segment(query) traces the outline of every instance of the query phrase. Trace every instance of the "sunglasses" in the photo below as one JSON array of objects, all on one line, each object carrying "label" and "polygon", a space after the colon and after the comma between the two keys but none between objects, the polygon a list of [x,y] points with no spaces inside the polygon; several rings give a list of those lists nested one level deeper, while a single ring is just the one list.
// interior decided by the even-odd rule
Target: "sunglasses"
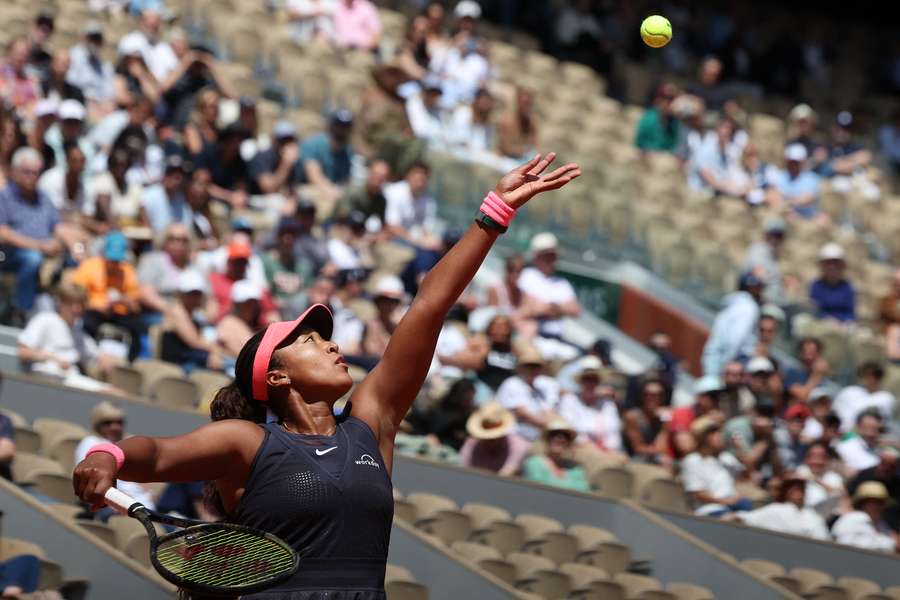
[{"label": "sunglasses", "polygon": [[123,419],[113,419],[109,420],[102,421],[97,425],[100,426],[105,426],[112,425],[116,424],[121,425],[125,424]]},{"label": "sunglasses", "polygon": [[189,238],[186,236],[171,236],[167,238],[166,237],[166,241],[182,242],[186,243],[189,242]]}]

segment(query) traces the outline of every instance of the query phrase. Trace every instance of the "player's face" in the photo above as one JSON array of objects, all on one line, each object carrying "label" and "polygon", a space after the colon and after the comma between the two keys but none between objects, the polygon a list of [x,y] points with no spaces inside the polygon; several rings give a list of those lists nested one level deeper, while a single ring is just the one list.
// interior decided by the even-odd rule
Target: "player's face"
[{"label": "player's face", "polygon": [[307,402],[326,400],[333,403],[350,389],[352,382],[347,366],[337,344],[322,338],[318,332],[311,331],[300,334],[293,342],[277,351],[277,355],[282,364],[281,368],[291,379],[291,387],[299,392]]}]

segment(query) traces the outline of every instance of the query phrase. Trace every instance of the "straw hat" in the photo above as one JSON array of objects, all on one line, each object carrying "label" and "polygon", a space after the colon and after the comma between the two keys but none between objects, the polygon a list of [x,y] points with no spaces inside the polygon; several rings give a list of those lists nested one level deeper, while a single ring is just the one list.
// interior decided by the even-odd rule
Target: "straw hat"
[{"label": "straw hat", "polygon": [[601,361],[596,357],[589,355],[580,360],[579,369],[576,376],[576,380],[580,382],[586,375],[594,375],[602,380],[602,373],[603,365]]},{"label": "straw hat", "polygon": [[577,432],[572,427],[567,420],[560,418],[553,418],[545,429],[544,436],[546,438],[555,433],[565,433],[573,441],[577,436]]},{"label": "straw hat", "polygon": [[111,402],[107,401],[102,401],[94,407],[91,413],[91,424],[94,431],[102,423],[115,420],[124,419],[125,414],[123,410]]},{"label": "straw hat", "polygon": [[874,500],[887,501],[889,497],[887,490],[883,483],[876,481],[868,481],[861,484],[857,489],[852,498],[854,506],[866,500]]},{"label": "straw hat", "polygon": [[496,402],[491,402],[478,409],[469,416],[466,425],[467,432],[472,437],[479,440],[490,440],[497,439],[507,436],[515,426],[516,422],[512,413]]},{"label": "straw hat", "polygon": [[544,365],[545,362],[539,351],[534,347],[530,345],[522,345],[516,353],[517,366],[526,365]]},{"label": "straw hat", "polygon": [[701,416],[693,421],[690,427],[691,434],[698,439],[698,440],[711,431],[720,428],[720,423],[714,418],[707,416]]}]

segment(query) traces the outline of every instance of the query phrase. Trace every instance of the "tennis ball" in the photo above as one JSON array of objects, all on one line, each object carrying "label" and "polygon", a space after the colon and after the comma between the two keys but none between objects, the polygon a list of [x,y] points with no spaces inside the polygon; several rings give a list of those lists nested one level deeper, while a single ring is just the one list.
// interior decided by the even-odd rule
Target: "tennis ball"
[{"label": "tennis ball", "polygon": [[641,24],[640,33],[643,40],[648,46],[655,48],[660,48],[666,45],[672,39],[672,29],[670,21],[661,15],[653,15],[646,18]]}]

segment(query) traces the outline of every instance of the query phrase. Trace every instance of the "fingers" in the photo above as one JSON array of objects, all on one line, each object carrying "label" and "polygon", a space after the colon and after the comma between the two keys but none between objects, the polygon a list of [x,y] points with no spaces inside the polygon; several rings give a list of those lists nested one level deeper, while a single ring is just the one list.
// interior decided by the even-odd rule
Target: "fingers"
[{"label": "fingers", "polygon": [[114,484],[114,477],[108,470],[101,468],[80,465],[75,470],[73,474],[73,487],[76,494],[81,500],[91,505],[91,510],[96,510],[105,506],[104,494]]},{"label": "fingers", "polygon": [[[555,160],[556,156],[556,152],[550,152],[542,159],[536,162],[534,166],[526,170],[526,173],[532,175],[539,175]],[[539,158],[540,154],[539,156],[535,158]]]},{"label": "fingers", "polygon": [[533,167],[540,161],[541,156],[538,152],[532,159],[512,171],[514,172],[524,174],[530,172]]},{"label": "fingers", "polygon": [[581,175],[580,169],[575,169],[560,175],[555,178],[544,178],[540,183],[536,184],[539,192],[557,189],[562,187],[574,179]]},{"label": "fingers", "polygon": [[577,171],[579,175],[581,174],[580,167],[574,163],[569,163],[556,169],[552,172],[540,178],[544,181],[551,181],[563,176]]}]

